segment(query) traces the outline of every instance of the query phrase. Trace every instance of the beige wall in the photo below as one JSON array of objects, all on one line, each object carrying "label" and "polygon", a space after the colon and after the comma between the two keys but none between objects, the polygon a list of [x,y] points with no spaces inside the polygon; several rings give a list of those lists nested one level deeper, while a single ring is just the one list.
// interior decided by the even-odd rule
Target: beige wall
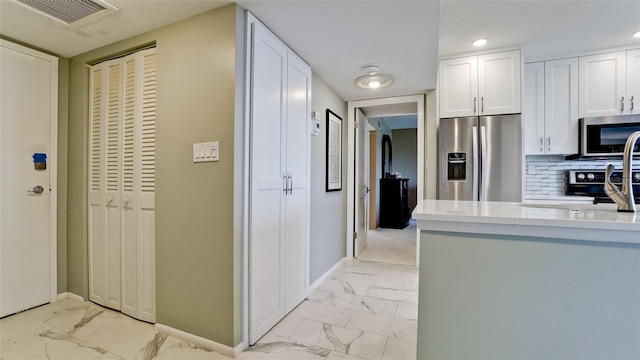
[{"label": "beige wall", "polygon": [[[234,155],[234,129],[242,114],[238,113],[236,83],[241,77],[236,73],[245,70],[237,66],[244,49],[236,46],[238,21],[242,22],[241,11],[236,5],[231,5],[75,57],[70,60],[70,89],[68,159],[68,291],[88,297],[87,260],[87,106],[88,70],[85,65],[156,42],[158,65],[156,157],[156,276],[157,322],[230,346],[235,346],[240,340],[239,284],[238,264],[240,253],[239,220],[234,209],[234,167],[237,162]],[[192,159],[192,144],[207,141],[220,141],[220,162],[193,164]]]},{"label": "beige wall", "polygon": [[[312,109],[321,113],[321,120],[320,133],[318,137],[311,136],[311,199],[310,282],[312,283],[316,280],[346,255],[346,175],[347,171],[346,156],[347,137],[346,139],[347,108],[346,103],[318,76],[314,72],[312,80]],[[343,178],[342,191],[326,192],[326,109],[329,109],[342,118],[343,128]]]},{"label": "beige wall", "polygon": [[411,210],[416,206],[417,198],[417,128],[411,129],[396,129],[392,130],[393,158],[393,168],[394,172],[399,172],[403,178],[409,178],[408,184],[409,206]]}]

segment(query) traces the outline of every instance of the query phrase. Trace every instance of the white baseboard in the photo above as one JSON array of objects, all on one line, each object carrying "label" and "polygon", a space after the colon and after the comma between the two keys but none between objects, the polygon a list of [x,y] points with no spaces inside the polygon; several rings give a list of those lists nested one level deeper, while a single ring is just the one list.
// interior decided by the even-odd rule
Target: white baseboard
[{"label": "white baseboard", "polygon": [[346,257],[341,258],[338,262],[322,275],[310,286],[309,293],[313,290],[319,287],[331,274],[335,272],[340,265],[344,262],[348,260],[347,259]]},{"label": "white baseboard", "polygon": [[64,299],[68,299],[76,302],[83,303],[85,302],[84,298],[80,296],[69,292],[64,292],[66,293],[61,293],[57,295],[56,300],[57,301],[63,300]]},{"label": "white baseboard", "polygon": [[235,357],[242,352],[245,348],[243,343],[238,344],[235,348],[207,339],[164,325],[156,323],[154,327],[157,331],[190,343],[201,346],[227,356]]}]

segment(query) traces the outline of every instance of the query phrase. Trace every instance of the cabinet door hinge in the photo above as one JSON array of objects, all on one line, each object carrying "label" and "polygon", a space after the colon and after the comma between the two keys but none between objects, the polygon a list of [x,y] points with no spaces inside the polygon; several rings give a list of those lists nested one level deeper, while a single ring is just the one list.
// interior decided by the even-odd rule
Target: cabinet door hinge
[{"label": "cabinet door hinge", "polygon": [[358,233],[356,232],[353,233],[353,238],[354,240],[358,238]]},{"label": "cabinet door hinge", "polygon": [[358,122],[356,119],[354,122],[354,128],[358,128]]}]

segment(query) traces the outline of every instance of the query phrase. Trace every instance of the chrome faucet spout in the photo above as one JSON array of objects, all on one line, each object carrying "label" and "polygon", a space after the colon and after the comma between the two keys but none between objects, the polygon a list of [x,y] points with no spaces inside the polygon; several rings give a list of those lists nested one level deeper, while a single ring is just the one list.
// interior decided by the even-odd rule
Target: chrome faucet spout
[{"label": "chrome faucet spout", "polygon": [[623,212],[636,212],[635,202],[634,198],[632,182],[632,169],[633,151],[636,143],[640,138],[640,131],[636,131],[629,136],[626,142],[624,150],[622,176],[622,188],[620,191],[617,186],[611,182],[610,177],[614,169],[613,164],[608,164],[606,171],[605,182],[605,192],[618,206],[618,211]]}]

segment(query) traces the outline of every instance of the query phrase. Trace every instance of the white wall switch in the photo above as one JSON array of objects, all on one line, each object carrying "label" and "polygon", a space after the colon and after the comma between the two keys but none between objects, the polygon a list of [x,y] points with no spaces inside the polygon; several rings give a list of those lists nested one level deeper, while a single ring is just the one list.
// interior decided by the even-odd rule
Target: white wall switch
[{"label": "white wall switch", "polygon": [[198,143],[193,144],[193,162],[208,162],[219,161],[219,141],[214,141],[216,142]]}]

